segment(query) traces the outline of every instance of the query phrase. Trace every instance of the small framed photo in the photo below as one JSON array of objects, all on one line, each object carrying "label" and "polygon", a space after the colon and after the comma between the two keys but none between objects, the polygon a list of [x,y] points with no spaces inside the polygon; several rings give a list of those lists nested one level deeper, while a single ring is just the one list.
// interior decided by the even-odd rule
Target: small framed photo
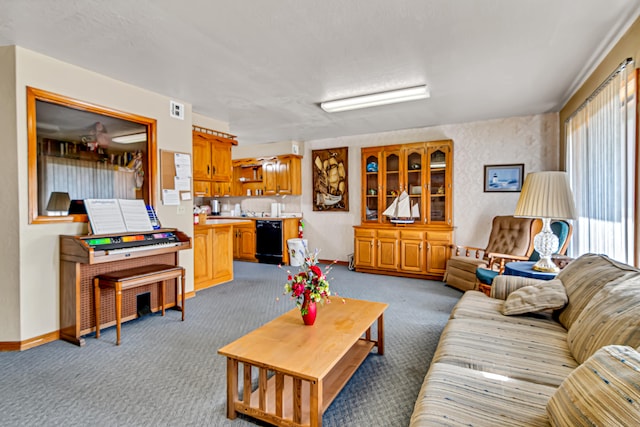
[{"label": "small framed photo", "polygon": [[505,165],[484,165],[484,192],[520,192],[522,187],[524,174],[524,164],[509,164]]}]

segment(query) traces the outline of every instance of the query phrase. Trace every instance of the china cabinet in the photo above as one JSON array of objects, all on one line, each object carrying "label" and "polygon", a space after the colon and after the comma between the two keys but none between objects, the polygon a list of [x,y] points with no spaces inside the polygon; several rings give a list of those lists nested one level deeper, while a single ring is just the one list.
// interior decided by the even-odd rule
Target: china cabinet
[{"label": "china cabinet", "polygon": [[[441,278],[444,273],[453,238],[452,209],[452,140],[436,141],[361,148],[362,183],[361,206],[361,224],[355,227],[355,268],[359,271],[417,277]],[[402,199],[406,209],[398,211],[393,208],[402,205]]]},{"label": "china cabinet", "polygon": [[235,136],[217,131],[194,126],[192,133],[193,177],[193,190],[195,196],[204,197],[217,197],[231,194],[232,172],[231,147],[237,144]]}]

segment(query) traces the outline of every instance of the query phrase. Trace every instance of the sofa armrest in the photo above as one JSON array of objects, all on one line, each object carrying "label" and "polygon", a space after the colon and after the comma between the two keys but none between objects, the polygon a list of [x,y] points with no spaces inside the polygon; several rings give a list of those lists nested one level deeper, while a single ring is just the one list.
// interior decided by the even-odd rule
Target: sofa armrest
[{"label": "sofa armrest", "polygon": [[503,275],[499,275],[494,278],[492,283],[490,296],[497,299],[506,300],[509,294],[514,291],[523,287],[546,282],[543,280],[517,276]]}]

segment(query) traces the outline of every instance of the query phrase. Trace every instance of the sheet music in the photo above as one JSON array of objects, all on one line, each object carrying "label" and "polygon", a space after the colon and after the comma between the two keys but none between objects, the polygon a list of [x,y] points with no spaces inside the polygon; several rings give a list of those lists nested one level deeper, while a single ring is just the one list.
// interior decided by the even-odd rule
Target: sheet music
[{"label": "sheet music", "polygon": [[107,199],[85,199],[85,205],[91,224],[91,228],[94,234],[107,234],[142,231],[152,231],[153,227],[151,223],[143,200]]},{"label": "sheet music", "polygon": [[114,199],[85,199],[85,207],[91,223],[91,228],[94,234],[102,234],[121,233],[126,231],[126,226],[119,205],[118,200]]},{"label": "sheet music", "polygon": [[144,201],[140,199],[133,199],[129,200],[125,199],[118,200],[123,219],[126,226],[127,231],[131,232],[142,231],[152,231],[153,229]]}]

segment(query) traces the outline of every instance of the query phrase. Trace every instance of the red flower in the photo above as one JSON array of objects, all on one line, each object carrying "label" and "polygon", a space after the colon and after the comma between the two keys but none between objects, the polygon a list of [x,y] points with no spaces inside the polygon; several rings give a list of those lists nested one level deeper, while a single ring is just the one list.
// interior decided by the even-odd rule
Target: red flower
[{"label": "red flower", "polygon": [[320,268],[316,265],[311,265],[309,268],[314,274],[315,275],[319,277],[322,275],[322,272]]}]

